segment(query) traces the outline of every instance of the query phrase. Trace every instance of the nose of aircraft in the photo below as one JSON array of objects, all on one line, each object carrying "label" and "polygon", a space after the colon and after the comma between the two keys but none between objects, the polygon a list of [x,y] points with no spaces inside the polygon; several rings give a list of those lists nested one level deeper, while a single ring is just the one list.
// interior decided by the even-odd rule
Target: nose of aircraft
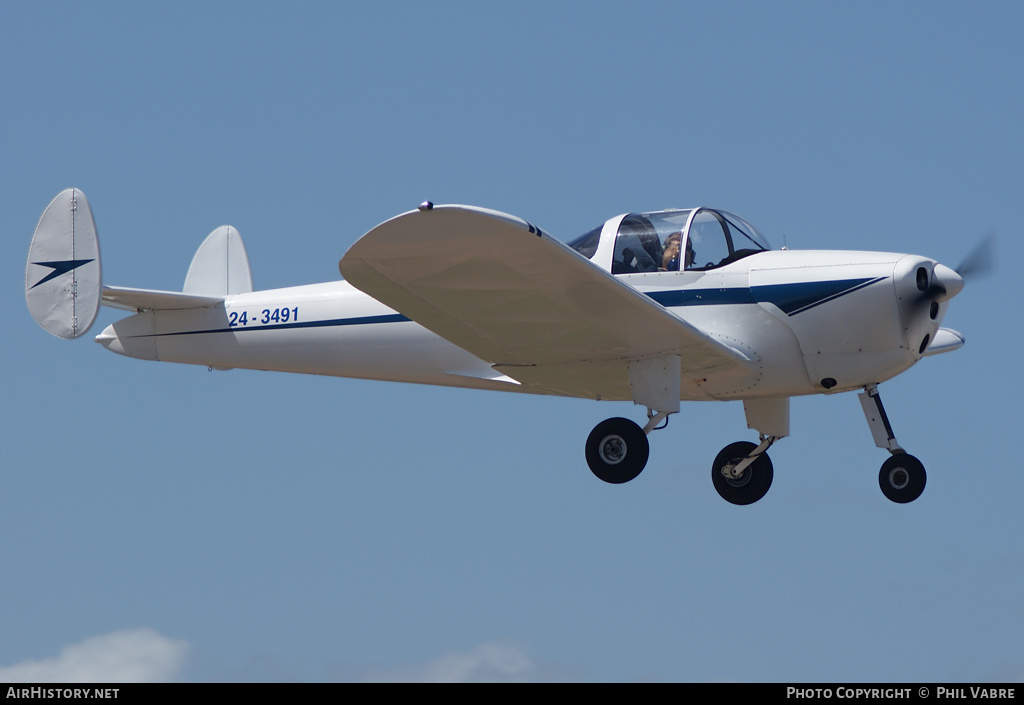
[{"label": "nose of aircraft", "polygon": [[894,270],[894,280],[899,310],[908,349],[912,354],[916,349],[918,357],[924,355],[938,334],[949,300],[963,289],[964,281],[960,274],[948,267],[927,258],[915,255],[905,255],[897,263]]},{"label": "nose of aircraft", "polygon": [[963,289],[964,285],[963,278],[954,270],[941,264],[936,264],[932,273],[933,281],[932,287],[935,291],[935,300],[941,302],[945,301],[953,297]]}]

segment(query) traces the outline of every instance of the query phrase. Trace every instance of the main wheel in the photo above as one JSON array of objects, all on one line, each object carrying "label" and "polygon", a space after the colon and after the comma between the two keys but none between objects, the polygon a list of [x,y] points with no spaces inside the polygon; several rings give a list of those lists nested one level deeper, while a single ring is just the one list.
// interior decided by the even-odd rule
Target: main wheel
[{"label": "main wheel", "polygon": [[727,465],[738,463],[758,446],[749,442],[736,442],[725,447],[718,455],[713,463],[712,478],[716,490],[724,500],[736,505],[747,505],[756,502],[765,496],[771,486],[773,478],[773,465],[767,453],[762,453],[743,472],[739,478],[731,478],[722,473],[722,469]]},{"label": "main wheel", "polygon": [[602,422],[593,429],[586,442],[586,458],[591,471],[600,479],[608,483],[619,484],[627,482],[638,476],[644,468],[649,458],[649,443],[643,429],[631,420],[622,418],[612,418]]},{"label": "main wheel", "polygon": [[890,456],[882,466],[879,473],[879,484],[882,492],[891,501],[897,503],[908,503],[917,499],[922,493],[926,484],[926,473],[923,465],[916,457],[903,453]]}]

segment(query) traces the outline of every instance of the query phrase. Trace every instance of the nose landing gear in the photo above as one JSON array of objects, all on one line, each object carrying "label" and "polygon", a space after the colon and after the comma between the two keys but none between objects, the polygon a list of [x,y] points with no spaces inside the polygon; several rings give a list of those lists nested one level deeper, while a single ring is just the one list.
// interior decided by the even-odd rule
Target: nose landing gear
[{"label": "nose landing gear", "polygon": [[892,455],[883,464],[879,472],[879,483],[882,493],[893,502],[903,504],[916,500],[923,492],[927,479],[925,468],[917,458],[906,453],[898,444],[886,414],[876,385],[870,385],[859,395],[866,418],[877,446],[889,450]]},{"label": "nose landing gear", "polygon": [[923,492],[926,482],[926,474],[923,464],[914,456],[904,453],[898,453],[887,459],[880,469],[879,480],[880,489],[887,498],[893,502],[903,504],[911,502],[918,498]]}]

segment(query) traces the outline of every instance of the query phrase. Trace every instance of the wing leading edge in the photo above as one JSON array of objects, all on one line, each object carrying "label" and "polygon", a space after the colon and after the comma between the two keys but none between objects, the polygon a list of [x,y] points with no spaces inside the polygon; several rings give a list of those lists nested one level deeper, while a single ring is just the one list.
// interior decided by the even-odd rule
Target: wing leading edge
[{"label": "wing leading edge", "polygon": [[484,209],[453,205],[406,213],[380,224],[357,241],[338,263],[342,276],[356,287],[447,340],[493,365],[497,370],[539,391],[587,398],[630,399],[629,362],[664,356],[679,356],[684,383],[705,377],[713,371],[747,370],[754,362],[685,322],[631,286],[621,282],[531,224],[513,216]]}]

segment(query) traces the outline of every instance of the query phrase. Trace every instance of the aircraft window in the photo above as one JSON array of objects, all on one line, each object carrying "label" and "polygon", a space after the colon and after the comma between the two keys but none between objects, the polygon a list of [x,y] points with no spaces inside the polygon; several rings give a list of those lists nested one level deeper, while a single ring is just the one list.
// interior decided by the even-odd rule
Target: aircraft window
[{"label": "aircraft window", "polygon": [[679,271],[679,250],[685,225],[691,211],[667,211],[626,215],[620,224],[616,237],[612,266],[612,274],[645,273],[663,271]]},{"label": "aircraft window", "polygon": [[612,274],[636,273],[657,271],[662,257],[662,250],[657,231],[648,219],[641,215],[631,214],[623,219],[617,232],[612,267]]},{"label": "aircraft window", "polygon": [[728,212],[708,209],[701,209],[694,218],[690,226],[686,248],[686,270],[705,270],[725,265],[752,254],[770,249],[766,241],[757,230],[743,219]]},{"label": "aircraft window", "polygon": [[745,220],[734,214],[724,211],[717,211],[727,222],[732,234],[732,244],[737,251],[745,249],[769,250],[770,246],[764,236]]},{"label": "aircraft window", "polygon": [[573,240],[568,243],[568,246],[572,248],[588,259],[592,259],[598,247],[603,226],[597,227]]},{"label": "aircraft window", "polygon": [[701,210],[696,215],[690,225],[686,256],[686,269],[707,269],[715,267],[723,263],[731,254],[729,245],[728,230],[723,218],[713,211],[707,210]]}]

